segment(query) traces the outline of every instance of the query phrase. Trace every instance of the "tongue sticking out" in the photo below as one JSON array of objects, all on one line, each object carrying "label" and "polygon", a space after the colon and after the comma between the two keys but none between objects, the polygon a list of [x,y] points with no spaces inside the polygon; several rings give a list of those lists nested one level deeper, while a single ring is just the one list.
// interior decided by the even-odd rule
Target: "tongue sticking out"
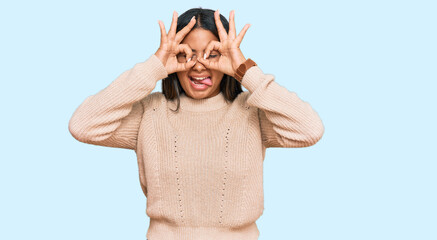
[{"label": "tongue sticking out", "polygon": [[202,80],[192,80],[197,83],[201,83],[209,86],[212,86],[212,83],[210,78],[209,77]]}]

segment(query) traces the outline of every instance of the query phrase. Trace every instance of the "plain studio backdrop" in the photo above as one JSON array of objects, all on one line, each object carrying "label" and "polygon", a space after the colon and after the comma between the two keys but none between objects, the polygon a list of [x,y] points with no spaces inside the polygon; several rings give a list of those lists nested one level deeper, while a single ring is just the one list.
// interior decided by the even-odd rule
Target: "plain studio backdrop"
[{"label": "plain studio backdrop", "polygon": [[[151,56],[159,46],[160,35],[157,21],[162,19],[169,30],[173,9],[180,14],[193,7],[217,9],[228,19],[230,9],[235,9],[237,32],[247,23],[252,24],[241,45],[243,53],[256,61],[263,71],[276,76],[275,81],[311,104],[320,116],[325,126],[325,135],[315,146],[298,149],[268,148],[264,162],[265,211],[257,223],[261,234],[259,239],[338,240],[437,239],[436,153],[434,149],[436,144],[437,18],[435,1],[287,1],[272,0],[263,2],[247,1],[173,1],[52,1],[2,1],[0,5],[1,150],[0,155],[0,239],[42,239],[46,240],[95,239],[144,239],[150,221],[145,212],[147,200],[140,189],[135,151],[97,146],[77,142],[68,132],[68,122],[74,111],[85,98],[103,89],[122,73]],[[160,80],[154,91],[162,91]]]}]

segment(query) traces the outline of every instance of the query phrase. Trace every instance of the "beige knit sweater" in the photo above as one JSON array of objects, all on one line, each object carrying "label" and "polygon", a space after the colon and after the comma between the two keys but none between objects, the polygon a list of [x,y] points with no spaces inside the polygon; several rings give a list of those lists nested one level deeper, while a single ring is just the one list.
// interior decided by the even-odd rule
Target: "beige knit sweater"
[{"label": "beige knit sweater", "polygon": [[307,102],[302,101],[297,95],[276,83],[273,76],[264,74],[257,66],[250,68],[242,79],[242,84],[248,91],[241,92],[232,103],[227,103],[221,93],[208,99],[196,100],[181,94],[181,108],[177,114],[168,108],[176,109],[176,100],[168,101],[161,92],[152,92],[159,80],[167,77],[166,69],[156,56],[152,55],[149,59],[124,72],[108,86],[96,94],[88,97],[76,110],[69,121],[69,132],[80,142],[104,146],[132,149],[137,153],[140,183],[147,200],[146,214],[151,218],[146,237],[150,240],[234,240],[258,240],[259,231],[255,222],[263,214],[263,164],[266,148],[273,147],[290,148],[311,146],[321,138],[324,132],[324,127],[318,115]]}]

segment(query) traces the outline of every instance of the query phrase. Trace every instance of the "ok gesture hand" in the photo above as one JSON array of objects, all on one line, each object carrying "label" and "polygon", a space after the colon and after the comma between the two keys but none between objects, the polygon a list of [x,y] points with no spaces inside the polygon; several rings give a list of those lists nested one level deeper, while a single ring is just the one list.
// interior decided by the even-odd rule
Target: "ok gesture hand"
[{"label": "ok gesture hand", "polygon": [[[239,47],[245,34],[250,26],[250,24],[246,24],[238,35],[236,37],[236,31],[235,27],[234,14],[235,16],[233,9],[230,13],[229,20],[229,33],[227,33],[220,19],[218,9],[214,14],[215,21],[218,31],[220,41],[211,41],[207,47],[205,51],[204,58],[200,57],[196,59],[208,68],[220,71],[230,76],[234,77],[237,69],[242,63],[246,60]],[[217,51],[221,54],[218,61],[212,61],[208,59],[209,55],[213,49]]]},{"label": "ok gesture hand", "polygon": [[[186,26],[176,34],[177,22],[178,16],[176,12],[173,12],[173,17],[170,29],[167,35],[164,24],[161,20],[159,24],[161,32],[161,40],[159,49],[157,50],[155,54],[161,61],[165,67],[168,74],[181,71],[185,71],[190,68],[194,66],[195,61],[190,61],[193,53],[191,49],[188,45],[180,43],[192,28],[195,24],[196,21],[194,17],[191,20],[187,26]],[[188,61],[182,63],[177,61],[177,55],[180,53],[185,53],[187,57]]]}]

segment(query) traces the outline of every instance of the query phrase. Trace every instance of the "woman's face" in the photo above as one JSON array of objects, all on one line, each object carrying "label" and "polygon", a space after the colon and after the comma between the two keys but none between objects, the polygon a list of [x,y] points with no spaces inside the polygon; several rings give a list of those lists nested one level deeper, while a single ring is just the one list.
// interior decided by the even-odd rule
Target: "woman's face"
[{"label": "woman's face", "polygon": [[[217,95],[220,91],[220,84],[224,74],[220,71],[208,69],[198,61],[193,67],[187,71],[177,72],[178,79],[187,96],[196,99],[210,98]],[[193,54],[191,61],[196,61],[196,59],[202,57],[207,46],[211,40],[219,41],[214,35],[214,34],[207,30],[200,28],[195,28],[185,36],[184,40],[180,43],[187,44],[191,50],[192,48]],[[216,51],[211,51],[209,58],[210,61],[218,61],[220,54]],[[178,61],[186,61],[184,56],[179,55]]]}]

